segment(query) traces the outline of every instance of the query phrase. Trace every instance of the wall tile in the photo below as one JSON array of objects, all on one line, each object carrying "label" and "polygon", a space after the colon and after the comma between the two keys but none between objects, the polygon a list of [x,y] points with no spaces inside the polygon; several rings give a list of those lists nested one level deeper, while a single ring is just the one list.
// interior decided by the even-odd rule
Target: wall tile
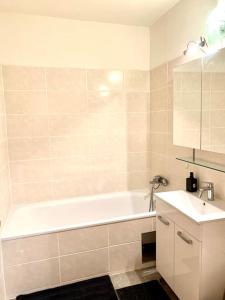
[{"label": "wall tile", "polygon": [[3,66],[3,72],[4,86],[5,90],[38,90],[42,89],[43,90],[45,89],[44,74],[44,69],[40,68],[33,67],[11,66]]},{"label": "wall tile", "polygon": [[130,271],[141,268],[141,246],[140,242],[133,242],[135,243],[126,244],[115,246],[113,246],[109,248],[110,265],[110,274],[119,273]]},{"label": "wall tile", "polygon": [[43,235],[25,238],[6,241],[3,242],[3,251],[4,263],[5,267],[9,267],[15,265],[27,263],[50,258],[57,257],[58,255],[58,245],[57,238],[56,234],[49,234],[47,235]]},{"label": "wall tile", "polygon": [[149,219],[142,219],[133,221],[123,222],[113,224],[109,225],[109,242],[110,246],[115,245],[123,244],[136,241],[141,241],[141,234],[145,232],[149,232],[153,231],[152,220],[148,218]]},{"label": "wall tile", "polygon": [[130,70],[132,71],[125,71],[124,82],[125,80],[125,87],[127,90],[144,91],[149,91],[150,85],[150,81],[149,72],[147,71],[134,71]]},{"label": "wall tile", "polygon": [[24,137],[42,137],[47,136],[49,135],[48,128],[48,117],[45,115],[38,115],[40,116],[34,115],[8,115],[7,120],[7,124],[8,136],[9,138]]},{"label": "wall tile", "polygon": [[5,93],[6,109],[7,114],[47,114],[48,106],[47,108],[47,103],[46,92],[44,91],[6,91]]},{"label": "wall tile", "polygon": [[116,89],[122,89],[123,87],[123,72],[118,70],[88,70],[87,73],[87,85],[88,89],[93,90],[97,90],[101,92],[103,93],[101,94],[107,94],[109,90]]},{"label": "wall tile", "polygon": [[11,173],[11,177],[12,183],[27,183],[31,182],[50,181],[52,178],[52,174],[51,165],[49,160],[31,160],[27,161],[21,161],[11,162],[10,165]]},{"label": "wall tile", "polygon": [[9,144],[9,156],[10,160],[21,160],[40,159],[49,158],[49,142],[48,138],[25,138],[21,139],[17,138],[19,139],[9,139],[8,146]]},{"label": "wall tile", "polygon": [[125,95],[122,91],[112,90],[104,92],[101,91],[91,90],[89,91],[88,92],[88,109],[90,113],[122,113],[126,111],[126,106]]},{"label": "wall tile", "polygon": [[63,91],[57,90],[48,90],[48,109],[50,114],[64,114],[79,113],[83,113],[87,112],[87,103],[86,94],[84,89],[75,89],[77,90],[72,90],[68,91],[68,90]]},{"label": "wall tile", "polygon": [[129,92],[126,94],[127,106],[127,112],[147,112],[149,101],[150,103],[150,93],[148,92]]},{"label": "wall tile", "polygon": [[86,113],[77,113],[73,114],[65,114],[49,115],[49,132],[50,136],[64,136],[83,135],[87,135],[88,133],[88,124],[87,120],[89,119],[89,115]]},{"label": "wall tile", "polygon": [[69,68],[47,68],[46,71],[46,79],[47,89],[50,90],[73,90],[83,88],[87,87],[86,86],[86,74],[85,70]]},{"label": "wall tile", "polygon": [[46,201],[53,200],[52,193],[52,183],[47,181],[45,182],[30,183],[22,184],[12,184],[12,200],[14,204],[21,204],[37,202],[42,201]]},{"label": "wall tile", "polygon": [[97,227],[94,227],[82,229],[73,230],[59,233],[59,241],[60,255],[66,255],[75,253],[80,252],[92,250],[100,248],[103,248],[108,246],[108,233],[107,226],[101,226]]},{"label": "wall tile", "polygon": [[6,268],[5,273],[6,286],[6,290],[8,298],[12,299],[21,294],[26,293],[33,290],[40,290],[45,288],[59,285],[59,268],[58,259],[51,259],[47,260],[11,267]]},{"label": "wall tile", "polygon": [[61,270],[61,276],[62,282],[73,281],[83,278],[102,274],[106,274],[108,271],[108,249],[104,248],[106,249],[101,249],[83,253],[79,253],[74,255],[64,256],[60,258]]}]

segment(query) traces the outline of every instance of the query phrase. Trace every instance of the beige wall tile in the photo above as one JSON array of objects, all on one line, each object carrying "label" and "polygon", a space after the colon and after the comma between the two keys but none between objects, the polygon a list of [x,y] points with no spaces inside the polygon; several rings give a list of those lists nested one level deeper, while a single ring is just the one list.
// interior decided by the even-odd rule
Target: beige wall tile
[{"label": "beige wall tile", "polygon": [[19,139],[9,139],[8,143],[9,147],[9,156],[10,160],[23,160],[38,159],[42,159],[49,158],[49,142],[48,138],[25,138],[21,139],[17,138]]},{"label": "beige wall tile", "polygon": [[103,94],[108,92],[108,90],[115,89],[122,89],[123,85],[123,72],[119,70],[88,70],[87,73],[87,86],[89,90],[97,90],[102,92]]},{"label": "beige wall tile", "polygon": [[91,162],[89,157],[83,154],[79,156],[77,155],[71,158],[67,158],[53,159],[51,161],[53,173],[53,178],[54,180],[74,178],[74,179],[78,177],[82,173],[91,172],[92,168],[91,164],[89,163]]},{"label": "beige wall tile", "polygon": [[160,88],[164,87],[167,83],[167,64],[164,64],[160,66],[152,70],[151,70],[150,74],[151,90],[159,89]]},{"label": "beige wall tile", "polygon": [[73,281],[83,278],[102,274],[106,274],[108,271],[108,248],[96,250],[90,252],[80,253],[72,255],[60,257],[61,273],[61,278],[62,282]]},{"label": "beige wall tile", "polygon": [[88,127],[89,125],[89,134],[107,134],[109,135],[114,133],[115,134],[119,133],[120,134],[126,134],[127,127],[126,126],[126,115],[125,113],[121,113],[117,114],[114,113],[110,114],[89,114]]},{"label": "beige wall tile", "polygon": [[3,242],[3,251],[4,263],[5,267],[9,267],[14,265],[23,264],[55,257],[59,256],[58,249],[58,243],[56,234],[50,234],[46,235],[43,235],[25,238],[6,241]]},{"label": "beige wall tile", "polygon": [[54,158],[67,157],[71,157],[77,155],[85,155],[90,152],[90,146],[89,137],[87,136],[80,136],[76,135],[78,136],[62,137],[51,137],[50,141],[51,145],[51,156]]},{"label": "beige wall tile", "polygon": [[57,90],[48,90],[48,109],[50,114],[65,114],[78,113],[82,113],[87,112],[87,103],[86,94],[84,89],[77,89],[73,90],[67,90],[63,91]]},{"label": "beige wall tile", "polygon": [[133,133],[128,135],[127,138],[127,146],[128,152],[142,152],[147,151],[147,132],[140,132],[138,133]]},{"label": "beige wall tile", "polygon": [[120,245],[118,246],[113,246],[109,248],[110,266],[110,272],[111,274],[116,273],[120,273],[133,270],[138,269],[141,267],[141,243],[139,242],[135,242],[133,243]]},{"label": "beige wall tile", "polygon": [[129,133],[142,132],[146,132],[147,130],[147,114],[145,113],[128,113],[127,116],[127,132]]},{"label": "beige wall tile", "polygon": [[31,160],[29,161],[20,161],[12,162],[10,163],[11,177],[12,183],[27,183],[31,182],[50,181],[52,178],[52,174],[51,165],[49,160]]},{"label": "beige wall tile", "polygon": [[60,255],[64,255],[71,254],[79,252],[88,251],[96,249],[103,248],[108,246],[108,230],[107,226],[101,226],[97,227],[94,227],[82,229],[73,230],[59,233],[59,243]]},{"label": "beige wall tile", "polygon": [[26,293],[33,290],[40,290],[45,288],[59,285],[59,266],[58,259],[50,259],[47,260],[11,267],[6,268],[5,270],[6,290],[8,298],[14,298],[22,293]]},{"label": "beige wall tile", "polygon": [[150,103],[150,93],[148,92],[129,92],[126,94],[127,106],[127,112],[147,112],[148,106],[149,101]]},{"label": "beige wall tile", "polygon": [[152,223],[152,219],[148,218],[149,219],[143,219],[132,221],[122,222],[109,225],[109,246],[122,244],[137,241],[141,241],[141,234],[147,232],[151,232],[153,229]]},{"label": "beige wall tile", "polygon": [[148,167],[147,161],[148,161],[149,152],[139,152],[141,153],[135,152],[137,153],[128,153],[127,156],[127,168],[128,172],[142,171],[146,171]]},{"label": "beige wall tile", "polygon": [[47,115],[38,115],[40,116],[34,115],[8,115],[7,118],[7,124],[8,136],[9,138],[22,137],[42,137],[47,136],[49,135],[48,128],[48,119]]},{"label": "beige wall tile", "polygon": [[[144,153],[149,150],[149,138],[147,133],[150,125],[148,112],[150,95],[149,86],[149,71],[126,71],[125,78],[122,70],[85,70],[65,68],[42,68],[5,67],[5,78],[7,82],[6,101],[8,134],[9,138],[9,156],[11,163],[13,203],[20,203],[41,201],[101,193],[123,191],[128,189],[128,183],[135,187],[146,186],[140,180],[147,177],[145,164],[149,165],[149,161]],[[0,161],[5,159],[7,152],[0,147]],[[23,75],[25,79],[16,81],[17,76]],[[135,171],[141,171],[141,177],[135,176]],[[5,134],[0,129],[0,140]],[[139,152],[135,154],[130,154],[128,158],[128,152]],[[132,176],[126,172],[132,172]],[[87,186],[84,182],[90,182]]]},{"label": "beige wall tile", "polygon": [[88,111],[91,113],[122,113],[126,111],[126,106],[125,95],[122,91],[112,90],[108,91],[103,91],[89,90],[87,95],[88,97]]},{"label": "beige wall tile", "polygon": [[130,172],[127,174],[128,190],[145,189],[149,186],[149,179],[150,177],[149,172],[143,172],[139,171],[141,172]]},{"label": "beige wall tile", "polygon": [[46,114],[47,112],[47,100],[45,91],[6,91],[5,93],[6,109],[7,114]]},{"label": "beige wall tile", "polygon": [[44,69],[40,68],[31,67],[13,66],[3,66],[3,72],[4,86],[6,90],[32,90],[45,89],[44,74]]},{"label": "beige wall tile", "polygon": [[74,113],[76,114],[72,114],[60,115],[61,114],[53,115],[49,115],[49,132],[50,136],[62,136],[83,135],[87,135],[88,133],[88,121],[89,117],[87,113]]},{"label": "beige wall tile", "polygon": [[139,71],[132,70],[128,71],[125,71],[124,80],[125,87],[127,90],[142,91],[149,91],[150,85],[150,79],[149,72],[147,71]]},{"label": "beige wall tile", "polygon": [[46,71],[46,79],[47,89],[50,90],[72,90],[76,89],[85,88],[86,86],[86,72],[85,70],[69,68],[47,68]]},{"label": "beige wall tile", "polygon": [[47,181],[45,182],[30,183],[24,184],[12,184],[12,200],[14,204],[22,204],[35,202],[53,200],[52,193],[52,183]]}]

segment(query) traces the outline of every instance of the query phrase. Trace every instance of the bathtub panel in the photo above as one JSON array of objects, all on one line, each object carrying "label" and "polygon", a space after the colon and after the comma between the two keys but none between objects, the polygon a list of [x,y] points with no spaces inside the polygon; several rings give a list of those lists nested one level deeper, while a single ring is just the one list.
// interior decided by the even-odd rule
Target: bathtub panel
[{"label": "bathtub panel", "polygon": [[141,242],[133,242],[135,243],[126,244],[115,246],[113,246],[109,248],[110,265],[110,272],[111,274],[130,271],[138,269],[140,269],[142,265],[141,260]]},{"label": "bathtub panel", "polygon": [[10,267],[6,268],[5,272],[6,292],[9,299],[13,299],[17,296],[22,293],[28,293],[32,291],[44,289],[48,287],[57,286],[60,284],[59,275],[59,263],[58,259],[51,259],[27,264]]},{"label": "bathtub panel", "polygon": [[62,282],[75,281],[79,279],[97,275],[108,274],[108,248],[107,248],[97,250],[88,252],[80,253],[72,255],[60,257],[61,279]]},{"label": "bathtub panel", "polygon": [[145,232],[151,232],[153,229],[152,219],[148,218],[147,219],[143,219],[125,222],[122,222],[109,225],[109,244],[111,245],[115,245],[132,242],[141,240],[141,234]]},{"label": "bathtub panel", "polygon": [[3,244],[3,250],[4,264],[6,267],[21,264],[27,263],[40,260],[56,257],[58,256],[58,243],[56,234],[51,234],[47,235],[44,235],[26,238],[11,240],[7,241],[3,241],[2,246]]},{"label": "bathtub panel", "polygon": [[107,226],[97,226],[99,227],[94,227],[82,229],[73,230],[59,233],[59,243],[60,255],[65,255],[79,252],[88,251],[100,248],[103,248],[108,246],[108,231]]}]

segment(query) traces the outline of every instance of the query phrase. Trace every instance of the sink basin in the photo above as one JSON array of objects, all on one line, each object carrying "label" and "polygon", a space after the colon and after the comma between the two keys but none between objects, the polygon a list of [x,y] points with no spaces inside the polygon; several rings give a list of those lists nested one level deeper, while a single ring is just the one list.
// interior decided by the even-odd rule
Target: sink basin
[{"label": "sink basin", "polygon": [[216,201],[210,202],[202,200],[195,196],[187,192],[183,191],[174,191],[172,192],[168,192],[158,193],[154,194],[161,199],[177,209],[195,221],[199,223],[204,222],[211,221],[219,219],[225,219],[225,209],[222,208],[225,203],[224,201]]}]

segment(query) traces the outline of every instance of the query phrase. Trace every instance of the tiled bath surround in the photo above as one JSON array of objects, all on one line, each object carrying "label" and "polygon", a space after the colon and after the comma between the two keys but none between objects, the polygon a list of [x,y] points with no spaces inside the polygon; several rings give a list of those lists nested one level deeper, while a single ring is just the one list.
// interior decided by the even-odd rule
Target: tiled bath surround
[{"label": "tiled bath surround", "polygon": [[12,199],[15,204],[56,199],[60,199],[77,196],[145,188],[149,177],[149,144],[148,140],[149,122],[149,71],[89,70],[58,68],[38,68],[14,66],[4,66],[3,70],[7,119],[9,154],[12,186]]},{"label": "tiled bath surround", "polygon": [[155,231],[155,225],[154,218],[147,218],[138,220],[117,223],[113,224],[74,230],[6,241],[3,242],[3,251],[7,299],[15,298],[20,293],[25,293],[50,287],[77,281],[87,278],[105,274],[115,274],[142,268],[148,266],[148,264],[142,264],[141,249],[141,233]]}]

